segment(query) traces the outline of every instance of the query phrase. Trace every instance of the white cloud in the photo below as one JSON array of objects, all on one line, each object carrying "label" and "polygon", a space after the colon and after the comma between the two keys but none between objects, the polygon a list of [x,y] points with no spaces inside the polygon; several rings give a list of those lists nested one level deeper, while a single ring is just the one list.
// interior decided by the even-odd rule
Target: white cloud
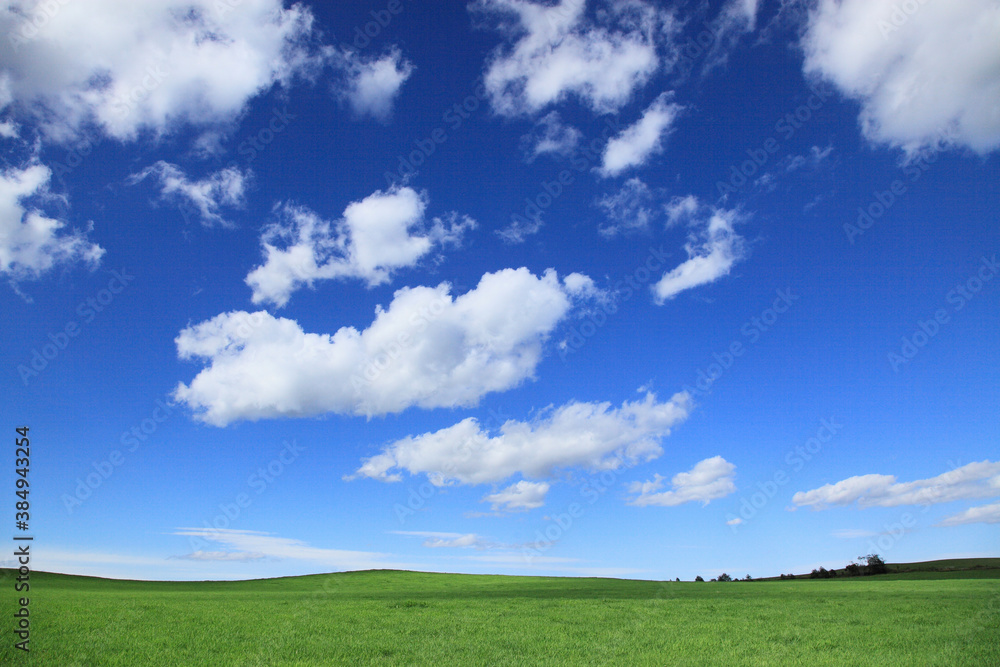
[{"label": "white cloud", "polygon": [[893,0],[820,0],[810,16],[802,44],[805,55],[805,72],[832,81],[844,95],[861,103],[860,125],[869,140],[903,148],[909,153],[936,145],[943,135],[946,141],[986,154],[1000,145],[1000,49],[1000,6],[994,0],[932,1],[906,4]]},{"label": "white cloud", "polygon": [[484,274],[476,289],[452,298],[450,284],[399,289],[388,308],[377,307],[375,321],[364,331],[345,326],[333,334],[306,333],[295,321],[261,313],[230,312],[182,330],[175,341],[181,359],[205,358],[207,365],[188,385],[179,384],[173,397],[196,411],[198,419],[221,427],[236,420],[320,415],[329,412],[372,416],[399,412],[413,406],[425,408],[471,406],[487,393],[507,390],[532,377],[548,337],[574,306],[574,300],[552,269],[537,277],[523,267]]},{"label": "white cloud", "polygon": [[616,176],[627,169],[645,164],[650,157],[663,151],[662,139],[669,130],[682,107],[676,104],[668,103],[671,95],[663,92],[645,111],[641,119],[608,141],[603,154],[599,173],[604,177]]},{"label": "white cloud", "polygon": [[414,71],[413,65],[402,57],[398,49],[377,59],[367,61],[359,59],[349,65],[349,81],[344,93],[354,113],[359,116],[369,115],[379,120],[387,120],[391,114],[393,104],[402,86]]},{"label": "white cloud", "polygon": [[206,551],[201,549],[180,558],[198,560],[249,561],[265,558],[306,561],[345,570],[354,570],[380,568],[407,567],[401,564],[385,562],[388,554],[320,548],[311,546],[300,540],[275,536],[269,533],[249,530],[202,528],[176,528],[172,535],[188,537],[192,545],[215,543],[224,546],[226,551]]},{"label": "white cloud", "polygon": [[657,211],[652,205],[653,194],[648,185],[638,178],[634,177],[627,180],[617,192],[605,195],[596,202],[597,206],[603,210],[609,222],[599,226],[598,230],[601,235],[610,238],[622,233],[648,230],[651,222],[657,217]]},{"label": "white cloud", "polygon": [[729,54],[737,45],[741,36],[755,30],[759,0],[728,0],[711,24],[711,30],[715,38],[709,51],[706,55],[704,64],[702,68],[702,74],[706,74],[714,68],[725,64],[728,60]]},{"label": "white cloud", "polygon": [[528,146],[528,161],[533,160],[542,154],[560,155],[564,156],[569,155],[575,150],[582,136],[581,132],[576,128],[563,124],[558,111],[552,111],[539,120],[534,134],[524,137],[525,142]]},{"label": "white cloud", "polygon": [[745,522],[744,521],[743,519],[738,517],[734,517],[726,522],[726,525],[733,526],[739,525]]},{"label": "white cloud", "polygon": [[395,534],[425,538],[422,546],[429,548],[467,548],[484,549],[505,548],[496,543],[474,533],[462,533],[417,531],[391,531]]},{"label": "white cloud", "polygon": [[962,512],[945,518],[937,525],[944,526],[951,526],[973,524],[979,523],[992,524],[1000,523],[1000,502],[988,505],[969,508]]},{"label": "white cloud", "polygon": [[751,31],[755,29],[756,23],[756,17],[759,3],[758,0],[730,0],[723,11],[728,13],[745,23],[747,30]]},{"label": "white cloud", "polygon": [[672,226],[682,222],[690,222],[694,220],[701,207],[699,200],[693,195],[682,196],[675,197],[663,207],[668,217],[668,226]]},{"label": "white cloud", "polygon": [[197,550],[191,553],[173,557],[177,559],[200,561],[227,561],[244,562],[267,559],[265,554],[257,552],[208,551],[201,550]]},{"label": "white cloud", "polygon": [[472,8],[501,21],[500,30],[517,43],[500,46],[491,56],[484,78],[494,111],[508,116],[534,113],[572,96],[597,113],[615,112],[630,100],[635,90],[644,85],[660,66],[661,60],[657,53],[657,42],[665,35],[670,35],[675,27],[672,15],[638,0],[603,3],[595,23],[586,17],[586,0],[563,0],[554,6],[522,0],[480,0]]},{"label": "white cloud", "polygon": [[[7,36],[0,47],[11,98],[39,123],[49,140],[73,140],[91,124],[118,140],[134,139],[144,129],[158,136],[185,124],[201,127],[225,126],[238,118],[251,98],[299,76],[312,76],[328,60],[332,50],[313,46],[315,35],[311,11],[299,2],[285,9],[281,0],[244,0],[236,6],[212,0],[147,0],[141,3],[123,3],[118,0],[49,3],[29,1],[6,7],[0,14],[0,32]],[[27,19],[40,12],[49,17],[36,29]]]},{"label": "white cloud", "polygon": [[986,498],[1000,496],[1000,462],[983,461],[966,465],[932,478],[903,483],[897,482],[896,476],[875,474],[856,476],[806,492],[797,492],[793,497],[793,502],[799,506],[810,506],[816,509],[824,509],[830,506],[846,506],[856,502],[859,507],[891,507],[903,505],[927,505],[966,499]]},{"label": "white cloud", "polygon": [[612,297],[611,293],[606,290],[598,288],[591,277],[575,272],[567,275],[563,280],[567,294],[579,299],[588,300],[593,300],[600,303],[607,303]]},{"label": "white cloud", "polygon": [[642,482],[634,482],[630,484],[629,491],[637,495],[629,504],[640,506],[675,506],[689,502],[701,502],[706,506],[711,500],[724,497],[736,491],[734,480],[735,465],[727,461],[719,455],[697,463],[692,470],[676,474],[670,481],[671,490],[661,491],[665,478],[657,473],[652,481]]},{"label": "white cloud", "polygon": [[29,164],[20,169],[12,168],[0,172],[0,274],[14,281],[36,279],[58,265],[82,263],[92,268],[97,266],[105,250],[87,239],[85,233],[78,231],[65,231],[66,222],[45,215],[41,210],[32,204],[59,198],[49,192],[48,185],[51,175],[51,170],[41,164]]},{"label": "white cloud", "polygon": [[253,289],[253,303],[272,303],[280,307],[286,305],[292,293],[304,285],[311,287],[316,280],[353,278],[364,279],[369,287],[388,282],[394,270],[413,266],[436,246],[460,245],[465,232],[477,226],[471,218],[451,213],[432,221],[429,229],[424,229],[425,196],[408,187],[394,188],[387,191],[377,191],[362,200],[349,204],[344,211],[342,219],[335,223],[327,222],[306,208],[285,205],[277,211],[283,220],[265,228],[261,240],[266,262],[250,272],[245,281]]},{"label": "white cloud", "polygon": [[826,158],[830,156],[833,150],[833,146],[829,145],[825,148],[821,148],[815,145],[811,147],[808,155],[789,155],[783,162],[786,172],[793,172],[807,166],[816,169]]},{"label": "white cloud", "polygon": [[531,218],[514,219],[510,224],[503,228],[495,231],[496,235],[505,243],[510,245],[523,243],[530,236],[538,232],[541,227],[541,219],[539,215]]},{"label": "white cloud", "polygon": [[671,225],[685,219],[693,226],[702,227],[691,234],[685,248],[689,258],[663,276],[652,288],[655,300],[659,305],[671,299],[682,291],[713,282],[729,274],[733,265],[743,257],[743,240],[732,228],[738,218],[737,211],[701,206],[694,197],[674,199],[666,208]]},{"label": "white cloud", "polygon": [[690,396],[680,392],[665,402],[658,402],[653,394],[647,393],[644,398],[615,408],[608,402],[597,403],[571,402],[556,408],[550,407],[531,422],[507,420],[494,436],[483,429],[475,418],[468,418],[450,427],[397,441],[385,447],[382,453],[364,460],[356,475],[388,481],[399,481],[404,470],[412,475],[427,474],[432,484],[441,485],[456,482],[467,484],[498,482],[518,473],[524,476],[538,478],[550,475],[554,470],[575,466],[606,470],[654,458],[663,452],[659,441],[668,435],[671,428],[685,420],[690,410]]},{"label": "white cloud", "polygon": [[857,539],[873,537],[879,534],[878,533],[871,531],[860,529],[841,529],[833,532],[834,537],[841,539]]},{"label": "white cloud", "polygon": [[218,224],[222,226],[233,226],[230,222],[224,219],[218,210],[223,206],[235,208],[242,207],[245,202],[245,192],[252,173],[242,171],[234,167],[228,167],[213,173],[198,181],[191,181],[178,166],[161,160],[129,178],[128,183],[134,184],[151,177],[159,182],[161,198],[178,204],[187,221],[189,211],[197,215],[203,225]]},{"label": "white cloud", "polygon": [[545,499],[550,487],[549,483],[541,482],[531,482],[522,480],[499,491],[483,498],[483,502],[491,502],[493,511],[511,511],[535,509],[544,505]]}]

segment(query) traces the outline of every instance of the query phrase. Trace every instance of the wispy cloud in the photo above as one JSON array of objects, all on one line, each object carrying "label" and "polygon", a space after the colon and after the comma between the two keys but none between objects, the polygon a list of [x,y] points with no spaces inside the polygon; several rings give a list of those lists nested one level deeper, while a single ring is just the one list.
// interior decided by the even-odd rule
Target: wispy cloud
[{"label": "wispy cloud", "polygon": [[412,567],[405,564],[390,562],[390,554],[313,547],[301,540],[276,536],[270,533],[246,530],[203,528],[178,528],[171,534],[190,538],[193,544],[212,543],[224,546],[225,550],[209,551],[199,549],[190,554],[178,557],[193,560],[247,561],[265,558],[310,562],[339,569],[352,570],[378,568],[399,568]]},{"label": "wispy cloud", "polygon": [[128,183],[133,185],[149,178],[156,180],[160,187],[160,195],[163,200],[172,202],[180,206],[186,220],[188,216],[188,211],[195,213],[202,224],[208,226],[215,224],[226,227],[234,226],[220,214],[221,207],[240,208],[244,205],[247,186],[252,177],[252,173],[233,167],[228,167],[213,173],[199,180],[191,181],[181,168],[176,165],[160,160],[142,171],[129,177]]},{"label": "wispy cloud", "polygon": [[663,151],[663,140],[683,107],[669,102],[671,95],[663,92],[645,111],[639,120],[608,141],[602,156],[602,163],[598,170],[603,177],[617,176],[627,169],[642,166],[653,156]]}]

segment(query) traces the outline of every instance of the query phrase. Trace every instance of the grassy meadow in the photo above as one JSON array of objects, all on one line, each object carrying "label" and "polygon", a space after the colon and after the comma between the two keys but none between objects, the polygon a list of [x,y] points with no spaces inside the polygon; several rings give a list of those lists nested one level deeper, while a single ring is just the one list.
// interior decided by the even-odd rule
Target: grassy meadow
[{"label": "grassy meadow", "polygon": [[[31,574],[31,658],[14,649],[10,630],[0,648],[0,664],[75,665],[909,665],[1000,665],[1000,569],[935,571],[926,567],[913,572],[871,577],[783,581],[679,583],[589,578],[520,577],[372,571],[236,582],[137,582],[41,573]],[[16,602],[8,570],[0,603],[4,618],[11,619]]]}]

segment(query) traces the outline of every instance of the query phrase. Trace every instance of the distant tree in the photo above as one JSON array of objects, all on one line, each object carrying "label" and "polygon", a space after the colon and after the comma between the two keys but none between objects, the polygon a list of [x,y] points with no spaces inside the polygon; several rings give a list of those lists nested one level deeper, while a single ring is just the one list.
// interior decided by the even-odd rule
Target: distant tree
[{"label": "distant tree", "polygon": [[678,578],[675,578],[675,582],[680,582],[679,576]]},{"label": "distant tree", "polygon": [[820,570],[816,569],[813,569],[810,574],[810,578],[821,578],[823,575]]},{"label": "distant tree", "polygon": [[877,554],[872,553],[865,556],[859,557],[859,561],[863,561],[865,565],[865,575],[871,575],[884,574],[888,571],[886,565],[883,559]]},{"label": "distant tree", "polygon": [[728,582],[732,581],[732,578],[727,573],[723,573],[718,577],[718,581],[723,582]]},{"label": "distant tree", "polygon": [[753,580],[751,576],[752,575],[747,574],[745,578],[744,577],[744,581],[751,581]]},{"label": "distant tree", "polygon": [[861,567],[858,563],[850,562],[845,568],[845,575],[850,576],[861,576],[862,572]]},{"label": "distant tree", "polygon": [[785,577],[788,579],[796,579],[796,575],[792,574],[794,573],[790,573]]},{"label": "distant tree", "polygon": [[831,569],[827,571],[830,578],[833,578],[837,577],[837,573],[836,569]]},{"label": "distant tree", "polygon": [[695,579],[696,582],[704,582],[704,580],[699,574]]}]

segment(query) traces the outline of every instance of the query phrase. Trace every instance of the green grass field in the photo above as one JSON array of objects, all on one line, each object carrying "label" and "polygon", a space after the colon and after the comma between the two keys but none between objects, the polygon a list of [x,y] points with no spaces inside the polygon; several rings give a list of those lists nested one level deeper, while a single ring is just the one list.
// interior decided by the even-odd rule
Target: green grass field
[{"label": "green grass field", "polygon": [[[69,665],[829,665],[1000,665],[1000,569],[942,573],[925,568],[917,573],[843,579],[716,583],[666,583],[608,579],[487,576],[374,571],[238,582],[134,582],[40,573],[31,574],[31,660],[13,649],[13,632],[5,631],[0,664]],[[7,571],[1,609],[9,625],[15,608],[15,594]],[[975,578],[988,571],[995,578]]]}]

